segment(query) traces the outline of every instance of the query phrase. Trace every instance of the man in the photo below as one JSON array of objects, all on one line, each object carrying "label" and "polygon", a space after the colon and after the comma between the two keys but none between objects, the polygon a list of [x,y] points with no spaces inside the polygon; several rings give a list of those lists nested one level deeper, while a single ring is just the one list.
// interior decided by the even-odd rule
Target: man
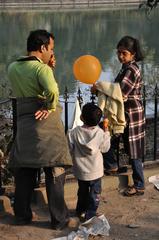
[{"label": "man", "polygon": [[22,57],[11,64],[8,69],[8,74],[14,94],[17,99],[17,132],[10,156],[10,168],[14,169],[15,177],[15,194],[14,211],[17,224],[21,225],[30,223],[32,219],[31,202],[33,190],[35,186],[37,173],[39,168],[43,168],[45,173],[46,191],[47,193],[49,209],[51,218],[51,222],[53,229],[59,229],[64,227],[69,222],[68,211],[64,198],[64,188],[65,172],[64,167],[71,166],[71,161],[65,136],[64,130],[60,116],[61,112],[61,109],[58,103],[59,97],[59,92],[57,84],[54,78],[53,72],[49,65],[50,65],[49,61],[52,57],[54,60],[53,66],[54,66],[55,60],[53,51],[54,47],[54,36],[45,30],[36,30],[31,32],[27,40],[27,46],[28,56]]}]

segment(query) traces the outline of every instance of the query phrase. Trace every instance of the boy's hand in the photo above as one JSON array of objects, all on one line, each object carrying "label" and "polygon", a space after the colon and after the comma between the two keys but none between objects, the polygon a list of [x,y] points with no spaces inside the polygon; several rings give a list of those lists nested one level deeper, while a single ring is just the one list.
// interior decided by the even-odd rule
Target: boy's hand
[{"label": "boy's hand", "polygon": [[103,130],[106,131],[108,130],[108,125],[109,121],[106,117],[103,121]]},{"label": "boy's hand", "polygon": [[91,88],[91,92],[92,94],[96,94],[97,93],[97,89],[95,84],[93,84],[93,86]]}]

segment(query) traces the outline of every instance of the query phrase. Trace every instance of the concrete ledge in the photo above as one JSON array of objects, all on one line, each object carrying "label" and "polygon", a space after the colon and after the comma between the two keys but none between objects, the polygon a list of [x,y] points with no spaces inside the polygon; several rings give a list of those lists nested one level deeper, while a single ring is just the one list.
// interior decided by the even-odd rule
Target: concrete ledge
[{"label": "concrete ledge", "polygon": [[[102,195],[107,195],[109,191],[111,191],[116,190],[121,191],[129,185],[132,185],[132,172],[130,169],[127,173],[123,173],[113,176],[104,176],[102,179]],[[66,202],[69,208],[75,208],[76,203],[77,199],[78,184],[77,181],[72,174],[70,174],[64,186],[64,194]],[[45,187],[46,186],[42,186],[40,187],[35,189],[34,191],[32,203],[38,207],[45,207],[48,203]],[[12,208],[10,199],[6,196],[0,196],[0,214],[5,214],[3,213],[8,212],[12,211]],[[158,175],[159,173],[159,166],[152,167],[152,164],[151,167],[145,167],[144,169],[145,183],[148,183],[148,178],[153,175]],[[8,189],[7,192],[9,191]]]},{"label": "concrete ledge", "polygon": [[40,206],[47,205],[48,203],[46,191],[45,187],[42,187],[34,189],[33,198],[32,202],[37,205]]},{"label": "concrete ledge", "polygon": [[118,177],[119,183],[118,188],[120,191],[127,188],[128,186],[132,185],[132,172],[128,172],[127,174],[119,174]]},{"label": "concrete ledge", "polygon": [[6,196],[0,196],[0,213],[11,212],[12,209],[10,199]]},{"label": "concrete ledge", "polygon": [[159,166],[159,159],[151,161],[145,161],[144,164],[144,169],[148,169],[151,168],[152,169]]}]

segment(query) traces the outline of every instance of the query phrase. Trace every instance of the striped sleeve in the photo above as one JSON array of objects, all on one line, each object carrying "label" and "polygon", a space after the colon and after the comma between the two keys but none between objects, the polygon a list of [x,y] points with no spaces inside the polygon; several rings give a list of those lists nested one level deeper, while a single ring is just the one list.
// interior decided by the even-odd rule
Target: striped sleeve
[{"label": "striped sleeve", "polygon": [[131,68],[128,68],[123,79],[121,83],[121,89],[123,96],[124,99],[127,99],[130,94],[131,96],[131,92],[135,89],[134,88],[136,89],[136,87],[139,88],[138,83],[141,81],[139,81],[141,77],[140,75],[140,71],[139,68],[134,65],[131,65]]}]

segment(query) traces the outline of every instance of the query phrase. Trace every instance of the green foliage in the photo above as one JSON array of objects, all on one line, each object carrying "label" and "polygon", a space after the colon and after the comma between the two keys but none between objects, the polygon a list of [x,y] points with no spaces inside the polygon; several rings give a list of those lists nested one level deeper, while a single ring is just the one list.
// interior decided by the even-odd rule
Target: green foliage
[{"label": "green foliage", "polygon": [[150,14],[151,10],[157,7],[157,6],[159,2],[159,0],[148,0],[145,2],[140,4],[139,7],[140,8],[145,7],[146,9],[147,14]]}]

